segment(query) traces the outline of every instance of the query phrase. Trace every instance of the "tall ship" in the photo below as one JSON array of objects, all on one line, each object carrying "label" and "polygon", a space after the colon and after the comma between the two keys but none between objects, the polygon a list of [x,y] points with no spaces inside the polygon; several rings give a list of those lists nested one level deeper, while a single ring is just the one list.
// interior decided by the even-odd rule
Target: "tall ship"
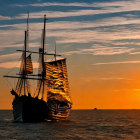
[{"label": "tall ship", "polygon": [[[61,59],[57,59],[57,57],[62,55],[60,55],[56,54],[56,45],[55,48],[55,53],[49,53],[45,52],[45,44],[46,22],[46,15],[44,15],[44,27],[42,31],[41,43],[41,47],[39,47],[39,52],[29,51],[29,40],[28,42],[29,34],[29,15],[28,13],[27,24],[27,28],[25,32],[24,46],[23,50],[16,50],[21,52],[22,53],[22,57],[19,72],[15,76],[11,75],[4,75],[4,77],[13,78],[17,78],[17,83],[14,89],[11,90],[11,93],[14,97],[12,104],[13,108],[13,111],[14,121],[19,122],[39,122],[47,120],[63,120],[67,119],[70,113],[72,103],[71,99],[70,94],[68,79],[66,63],[66,58]],[[39,56],[39,63],[38,74],[34,74],[33,71],[32,57],[30,56],[34,54],[38,54]],[[32,80],[37,80],[36,89],[32,94],[31,91],[31,84]],[[46,57],[44,56],[49,56],[47,55],[53,56],[55,60],[51,61],[46,61]]]}]

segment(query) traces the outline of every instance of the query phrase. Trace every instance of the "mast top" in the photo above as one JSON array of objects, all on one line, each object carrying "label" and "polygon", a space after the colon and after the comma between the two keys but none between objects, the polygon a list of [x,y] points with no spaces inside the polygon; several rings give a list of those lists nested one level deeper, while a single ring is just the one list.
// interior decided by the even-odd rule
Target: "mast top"
[{"label": "mast top", "polygon": [[27,33],[29,30],[29,13],[28,11],[27,23]]},{"label": "mast top", "polygon": [[44,22],[47,22],[45,21],[49,19],[46,17],[46,13],[44,16]]}]

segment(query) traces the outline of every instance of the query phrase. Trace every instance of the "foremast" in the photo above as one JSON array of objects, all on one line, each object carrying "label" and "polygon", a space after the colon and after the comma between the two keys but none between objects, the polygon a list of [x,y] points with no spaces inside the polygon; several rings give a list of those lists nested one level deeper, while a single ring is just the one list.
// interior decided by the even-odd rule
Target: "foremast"
[{"label": "foremast", "polygon": [[24,47],[22,54],[22,60],[19,73],[18,75],[22,76],[20,77],[22,78],[18,78],[18,82],[17,83],[16,88],[15,90],[18,95],[21,95],[22,91],[23,88],[23,94],[26,95],[29,93],[30,93],[30,87],[28,79],[28,74],[34,73],[33,72],[32,63],[31,59],[31,55],[30,54],[27,58],[28,43],[29,37],[29,13],[28,11],[27,25],[27,29],[25,31]]}]

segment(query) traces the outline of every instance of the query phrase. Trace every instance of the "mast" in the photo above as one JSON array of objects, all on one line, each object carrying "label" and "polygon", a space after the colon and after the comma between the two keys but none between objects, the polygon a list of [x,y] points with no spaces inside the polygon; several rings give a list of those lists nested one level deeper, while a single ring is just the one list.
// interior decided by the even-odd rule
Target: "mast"
[{"label": "mast", "polygon": [[26,43],[27,49],[28,47],[29,35],[29,12],[28,12],[27,25],[27,32],[26,37],[27,35]]},{"label": "mast", "polygon": [[[25,31],[25,35],[24,46],[24,76],[23,74],[24,78],[26,77],[27,72],[26,71],[26,51],[27,47],[26,49],[27,45],[27,37],[26,39],[27,35],[27,31]],[[25,78],[24,80],[24,95],[26,95],[26,80]]]},{"label": "mast", "polygon": [[28,45],[28,41],[29,29],[29,13],[28,11],[27,25],[27,31],[26,29],[25,34],[24,47],[24,53],[23,51],[24,55],[24,69],[23,74],[24,80],[23,78],[24,84],[24,95],[26,95],[26,89],[27,81],[26,77],[27,73],[26,66],[27,65],[26,58],[26,54]]},{"label": "mast", "polygon": [[44,61],[44,54],[45,42],[45,38],[46,26],[46,15],[44,15],[44,23],[43,36],[43,41],[42,50],[43,48],[42,53],[42,57],[43,59],[42,60]]},{"label": "mast", "polygon": [[[23,78],[24,84],[24,95],[26,95],[26,89],[27,81],[26,77],[27,73],[26,66],[27,64],[26,59],[26,55],[28,44],[29,30],[29,13],[28,11],[27,24],[27,31],[26,29],[25,34],[24,47],[24,53],[23,51],[24,55],[24,70],[23,74],[24,80]],[[28,91],[28,90],[27,89],[27,91]]]},{"label": "mast", "polygon": [[42,51],[42,98],[43,100],[44,93],[45,79],[44,78],[46,74],[44,60],[44,55],[45,43],[45,39],[46,25],[46,15],[44,15],[44,25],[43,34],[43,38]]},{"label": "mast", "polygon": [[[22,64],[21,62],[20,72],[16,75],[20,75],[18,76],[12,76],[4,75],[4,77],[13,78],[18,78],[18,80],[15,91],[20,95],[22,90],[23,90],[23,93],[25,96],[28,91],[29,93],[29,88],[27,87],[30,87],[28,81],[28,79],[34,80],[38,80],[39,85],[37,97],[39,96],[39,92],[43,99],[45,97],[44,93],[46,84],[46,66],[45,62],[46,63],[44,59],[44,55],[51,55],[55,56],[55,60],[56,60],[56,56],[62,56],[58,54],[56,54],[56,43],[55,46],[55,53],[49,53],[45,52],[45,39],[46,25],[46,21],[47,19],[45,14],[44,17],[44,26],[42,34],[42,44],[40,50],[39,48],[39,52],[29,51],[28,49],[28,45],[29,29],[29,13],[28,11],[27,25],[26,32],[25,30],[24,46],[23,50],[16,50],[22,52]],[[34,76],[38,76],[38,78],[32,77],[28,77],[34,75],[28,75],[28,70],[30,66],[28,63],[29,63],[27,56],[27,53],[31,53],[38,54],[40,55],[39,59],[40,57],[41,70],[38,75],[36,75]],[[41,92],[42,89],[42,94]]]}]

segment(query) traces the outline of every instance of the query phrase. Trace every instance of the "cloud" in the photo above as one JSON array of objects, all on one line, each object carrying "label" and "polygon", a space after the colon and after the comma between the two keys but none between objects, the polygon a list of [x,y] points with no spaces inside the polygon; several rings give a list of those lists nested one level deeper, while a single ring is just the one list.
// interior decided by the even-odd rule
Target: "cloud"
[{"label": "cloud", "polygon": [[119,62],[110,62],[100,63],[96,63],[92,65],[106,65],[119,64],[135,64],[140,63],[140,61],[121,61]]},{"label": "cloud", "polygon": [[90,3],[78,2],[68,3],[64,3],[58,2],[60,3],[54,2],[39,3],[27,4],[29,5],[21,4],[14,4],[13,6],[23,7],[28,6],[39,7],[54,6],[58,6],[73,7],[89,7],[89,8],[93,7],[97,7],[105,9],[110,8],[118,9],[120,8],[122,10],[126,9],[125,10],[131,9],[135,10],[138,9],[139,11],[139,4],[140,2],[137,0],[126,0],[128,1],[121,0],[123,1],[119,1],[105,2],[94,2]]},{"label": "cloud", "polygon": [[[47,18],[53,18],[68,17],[79,16],[94,15],[104,13],[104,9],[103,11],[93,10],[74,10],[66,12],[58,11],[46,11],[34,12],[30,13],[30,18],[32,19],[39,18],[43,17],[41,16],[45,14],[47,15]],[[14,19],[25,19],[27,18],[27,14],[21,14],[15,17],[12,18]]]},{"label": "cloud", "polygon": [[[85,29],[89,28],[106,27],[112,26],[125,25],[123,26],[128,25],[134,25],[136,26],[132,28],[138,28],[138,26],[140,23],[140,19],[133,18],[119,17],[112,17],[110,18],[102,19],[94,21],[79,21],[81,22],[77,21],[62,21],[48,22],[47,25],[47,29],[51,29],[56,30],[56,29],[60,30],[65,29],[73,29],[71,30],[78,29]],[[0,25],[1,28],[6,27],[9,29],[14,29],[12,30],[16,29],[25,30],[26,28],[26,24],[22,23],[24,24],[20,24],[4,25]],[[29,25],[31,30],[41,30],[43,27],[43,22],[39,23],[32,23]],[[119,28],[118,26],[117,28]]]},{"label": "cloud", "polygon": [[12,54],[0,55],[0,63],[4,61],[10,60],[11,62],[11,60],[19,58],[21,55],[21,53],[14,53]]},{"label": "cloud", "polygon": [[[47,2],[48,3],[42,3],[30,4],[30,6],[40,7],[53,6],[66,6],[67,7],[72,6],[76,7],[74,6],[79,7],[93,7],[91,6],[87,3],[77,3],[79,2],[71,3],[54,3],[56,2],[51,3]],[[18,6],[18,5],[17,4],[17,6]]]},{"label": "cloud", "polygon": [[[109,55],[120,54],[124,53],[137,54],[136,50],[134,45],[139,45],[136,42],[130,43],[126,41],[131,39],[140,39],[140,35],[139,28],[140,20],[131,14],[130,14],[125,17],[114,17],[101,19],[93,21],[70,21],[65,21],[47,22],[47,37],[52,37],[56,39],[57,44],[82,43],[91,43],[98,42],[99,46],[92,47],[88,49],[85,45],[85,49],[78,49],[74,51],[68,52],[67,51],[67,55],[71,55],[73,53],[81,54],[104,55]],[[122,11],[126,11],[124,10],[130,11],[138,8],[138,2],[134,0],[133,2],[131,1],[103,2],[93,3],[37,3],[32,5],[36,6],[40,4],[40,6],[47,5],[49,6],[54,5],[69,5],[85,6],[102,7],[102,9],[98,10],[86,9],[88,10],[73,10],[64,12],[62,11],[45,11],[35,12],[31,13],[30,18],[40,18],[42,14],[47,14],[51,17],[67,17],[74,16],[89,15],[109,13],[116,11],[117,12]],[[7,30],[0,30],[0,37],[1,47],[0,49],[8,47],[22,47],[24,44],[24,31],[26,28],[26,24],[22,24],[6,25],[0,25],[0,28],[7,27]],[[37,41],[41,38],[41,30],[43,27],[43,23],[30,23],[30,47],[40,47],[40,41]],[[18,15],[12,19],[18,19],[27,18],[27,14],[22,14]],[[125,42],[114,42],[119,40],[126,40]],[[134,26],[128,29],[127,25],[132,25]],[[129,47],[124,47],[125,45],[129,45]],[[35,41],[39,43],[32,43]]]},{"label": "cloud", "polygon": [[[103,78],[99,78],[99,80],[123,80],[127,78],[120,77],[101,77]],[[127,79],[127,80],[128,80],[129,79]]]},{"label": "cloud", "polygon": [[[20,63],[22,62],[18,61],[10,61],[12,62],[8,62],[0,63],[0,68],[12,69],[13,68],[19,68],[20,67]],[[39,66],[39,64],[37,62],[33,62],[33,68],[38,68]]]},{"label": "cloud", "polygon": [[[76,10],[61,12],[63,11],[48,11],[32,12],[31,14],[31,18],[40,18],[42,14],[47,14],[48,19],[49,18],[64,17],[81,16],[91,15],[115,13],[131,11],[139,11],[139,7],[140,1],[134,0],[132,1],[129,0],[127,1],[103,2],[83,3],[40,3],[24,5],[15,5],[18,6],[40,6],[38,7],[47,6],[72,6],[89,7],[89,8],[92,7],[100,8],[99,10],[95,9],[97,10],[88,9],[84,10]],[[25,14],[21,14],[18,16],[13,18],[18,19],[22,19],[27,17],[27,15]]]},{"label": "cloud", "polygon": [[4,16],[0,15],[0,20],[10,20],[11,18],[12,17]]},{"label": "cloud", "polygon": [[[125,22],[127,25],[127,20],[124,18],[107,18],[109,19],[102,20],[102,22],[98,21],[94,22],[74,22],[70,21],[70,22],[66,21],[62,22],[62,21],[47,23],[47,37],[53,37],[57,40],[57,44],[78,43],[82,43],[99,42],[100,44],[104,44],[104,48],[109,42],[111,47],[116,45],[120,46],[129,45],[135,46],[133,45],[140,45],[136,42],[132,42],[134,43],[128,42],[115,42],[116,40],[120,40],[127,39],[125,40],[134,39],[140,39],[140,34],[137,26],[135,24],[132,29],[119,27],[115,27],[115,31],[111,31],[111,26],[107,31],[105,30],[100,29],[100,27],[104,26],[114,25],[121,24],[125,26]],[[1,48],[10,47],[20,47],[24,46],[24,31],[26,28],[26,24],[16,24],[12,25],[7,25],[9,28],[9,30],[0,30],[0,36],[1,36],[0,40],[1,44]],[[41,30],[43,27],[43,23],[31,23],[30,26],[29,39],[30,41],[29,46],[32,47],[39,47],[40,45],[40,41],[34,43],[31,41],[40,40],[41,36]],[[121,52],[123,48],[115,48],[119,51],[121,49]],[[109,50],[106,49],[109,55],[110,46]],[[95,28],[93,29],[87,29],[89,28]],[[124,22],[119,22],[121,20]],[[133,19],[132,22],[130,21],[131,23],[133,22],[134,23]],[[99,27],[97,30],[96,27]],[[129,25],[129,21],[128,19],[128,23]],[[127,50],[130,51],[130,49]]]},{"label": "cloud", "polygon": [[134,48],[122,47],[97,47],[99,48],[95,47],[90,48],[92,49],[82,49],[81,52],[83,53],[87,53],[95,55],[112,55],[119,54],[128,53],[134,50]]},{"label": "cloud", "polygon": [[136,50],[134,48],[122,47],[108,47],[96,45],[92,46],[91,48],[87,49],[80,49],[76,51],[74,51],[66,52],[65,55],[80,54],[85,54],[100,55],[113,55],[127,53],[131,53],[129,52]]},{"label": "cloud", "polygon": [[140,52],[131,52],[130,54],[132,55],[139,54],[140,54]]}]

